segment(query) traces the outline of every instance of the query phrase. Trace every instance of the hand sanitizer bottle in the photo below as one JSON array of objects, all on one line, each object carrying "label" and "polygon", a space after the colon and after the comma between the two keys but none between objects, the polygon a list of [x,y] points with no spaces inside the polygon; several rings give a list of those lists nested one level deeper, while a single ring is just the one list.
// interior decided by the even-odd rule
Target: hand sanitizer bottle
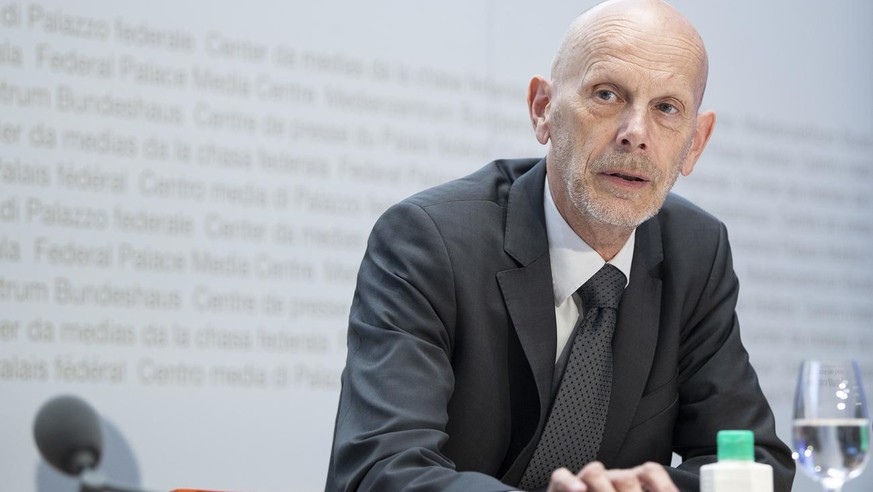
[{"label": "hand sanitizer bottle", "polygon": [[772,466],[754,462],[754,435],[752,431],[744,430],[721,430],[717,435],[718,462],[701,466],[700,471],[700,492],[773,492]]}]

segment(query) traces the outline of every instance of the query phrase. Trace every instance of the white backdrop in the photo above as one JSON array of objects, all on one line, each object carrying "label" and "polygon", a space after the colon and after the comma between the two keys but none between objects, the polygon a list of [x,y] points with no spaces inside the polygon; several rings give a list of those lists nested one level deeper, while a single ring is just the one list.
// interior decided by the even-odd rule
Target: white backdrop
[{"label": "white backdrop", "polygon": [[[543,155],[527,124],[523,93],[531,75],[546,72],[566,24],[592,2],[550,2],[547,9],[521,1],[359,2],[138,3],[39,1],[0,1],[0,455],[0,491],[74,490],[72,483],[41,463],[31,436],[32,419],[42,402],[59,393],[80,394],[100,411],[108,443],[103,469],[115,479],[156,489],[189,486],[266,491],[322,489],[345,350],[345,325],[357,268],[371,224],[388,205],[420,189],[472,171],[493,158]],[[834,3],[774,1],[700,2],[675,2],[697,25],[710,51],[711,71],[705,105],[720,115],[712,142],[691,177],[681,180],[676,189],[728,223],[742,288],[739,310],[744,339],[776,412],[779,435],[789,440],[792,395],[798,363],[804,357],[853,357],[861,363],[869,390],[873,375],[873,199],[869,190],[873,163],[873,3],[861,0]],[[872,489],[873,471],[846,486],[846,492]],[[813,481],[799,475],[795,491],[818,490]]]}]

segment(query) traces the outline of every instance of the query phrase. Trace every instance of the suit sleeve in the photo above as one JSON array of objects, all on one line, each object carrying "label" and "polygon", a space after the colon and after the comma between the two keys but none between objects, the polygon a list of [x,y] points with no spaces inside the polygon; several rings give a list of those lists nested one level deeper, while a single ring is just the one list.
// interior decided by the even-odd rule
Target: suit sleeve
[{"label": "suit sleeve", "polygon": [[746,429],[754,431],[756,447],[756,461],[770,464],[773,468],[776,492],[787,492],[791,490],[795,467],[789,451],[776,435],[773,414],[760,388],[756,374],[749,362],[748,354],[742,344],[737,316],[735,310],[739,286],[733,269],[726,229],[721,225],[712,268],[698,299],[692,303],[681,335],[678,373],[680,409],[674,433],[674,451],[683,457],[683,462],[677,469],[669,469],[671,476],[681,490],[697,490],[699,485],[699,469],[701,465],[716,461],[714,442],[719,429]]},{"label": "suit sleeve", "polygon": [[454,463],[440,451],[446,440],[447,409],[454,387],[452,364],[452,332],[456,316],[452,264],[436,225],[423,209],[414,204],[402,203],[393,207],[378,220],[371,234],[359,273],[349,321],[347,364],[342,376],[342,387],[327,481],[326,490],[407,490],[424,491],[463,490],[500,491],[512,488],[482,473],[456,471]]}]

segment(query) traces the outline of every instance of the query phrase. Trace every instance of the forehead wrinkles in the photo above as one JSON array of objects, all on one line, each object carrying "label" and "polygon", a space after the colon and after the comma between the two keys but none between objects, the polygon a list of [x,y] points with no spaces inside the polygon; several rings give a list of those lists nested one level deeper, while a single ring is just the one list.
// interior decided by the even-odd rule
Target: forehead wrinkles
[{"label": "forehead wrinkles", "polygon": [[[628,84],[640,84],[646,87],[658,87],[662,89],[671,87],[675,90],[667,92],[677,92],[678,87],[670,82],[676,81],[680,84],[690,80],[683,75],[662,67],[646,68],[646,77],[642,76],[639,70],[627,68],[638,64],[634,61],[621,56],[617,56],[606,59],[596,60],[584,67],[581,72],[570,74],[565,85],[568,89],[574,92],[581,89],[580,84],[586,84],[609,81],[617,83],[622,86],[628,86]],[[689,87],[689,92],[693,92],[694,87]],[[683,91],[679,90],[676,95],[681,95]]]}]

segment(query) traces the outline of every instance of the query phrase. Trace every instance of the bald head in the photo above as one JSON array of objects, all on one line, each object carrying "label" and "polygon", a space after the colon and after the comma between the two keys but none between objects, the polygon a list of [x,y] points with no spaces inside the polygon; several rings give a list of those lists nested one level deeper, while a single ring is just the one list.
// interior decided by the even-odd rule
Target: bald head
[{"label": "bald head", "polygon": [[[663,71],[684,70],[695,86],[697,108],[702,100],[708,73],[708,59],[702,39],[688,19],[670,5],[660,0],[609,0],[584,12],[573,21],[566,33],[553,62],[551,76],[553,83],[559,86],[580,73],[588,65],[587,61],[593,54],[607,50],[612,50],[624,53],[630,63],[650,65],[650,69]],[[652,54],[673,54],[686,61],[682,66],[655,66],[650,61],[657,58]]]}]

